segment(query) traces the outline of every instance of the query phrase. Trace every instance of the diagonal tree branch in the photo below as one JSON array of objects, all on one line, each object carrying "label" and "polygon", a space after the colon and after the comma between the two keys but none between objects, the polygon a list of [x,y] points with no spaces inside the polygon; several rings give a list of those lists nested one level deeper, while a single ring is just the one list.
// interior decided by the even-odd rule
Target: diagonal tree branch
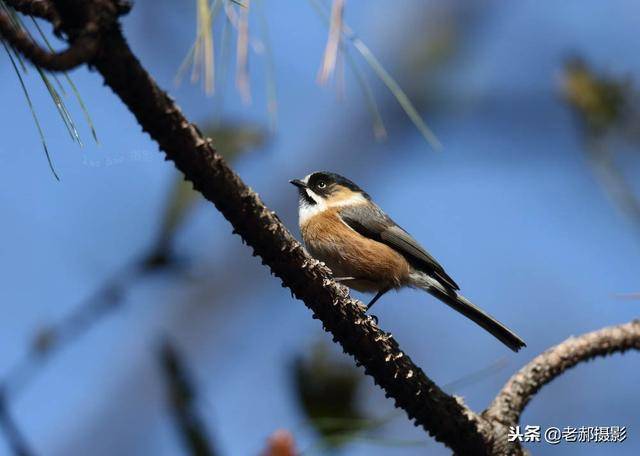
[{"label": "diagonal tree branch", "polygon": [[194,383],[181,355],[171,342],[165,339],[158,352],[158,357],[167,385],[167,396],[173,420],[179,432],[182,441],[189,454],[195,456],[213,456],[217,454],[212,443],[207,427],[197,409],[197,393]]},{"label": "diagonal tree branch", "polygon": [[4,390],[0,389],[0,427],[4,433],[10,448],[14,455],[15,456],[30,456],[33,454],[27,441],[12,417]]}]

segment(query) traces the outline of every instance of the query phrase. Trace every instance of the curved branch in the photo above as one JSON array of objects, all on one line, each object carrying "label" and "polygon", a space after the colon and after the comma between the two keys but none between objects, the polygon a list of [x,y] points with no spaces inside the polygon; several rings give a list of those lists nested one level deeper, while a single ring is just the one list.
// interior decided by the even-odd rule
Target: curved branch
[{"label": "curved branch", "polygon": [[4,433],[9,447],[15,456],[29,456],[33,455],[29,445],[25,437],[13,418],[9,409],[9,405],[6,401],[5,392],[0,389],[0,427]]},{"label": "curved branch", "polygon": [[66,50],[59,52],[50,52],[44,49],[32,39],[32,37],[23,29],[15,24],[9,16],[4,12],[0,12],[0,36],[7,41],[10,45],[38,67],[51,71],[67,71],[87,62],[93,57],[98,48],[98,39],[97,35],[90,33],[86,33],[78,37]]},{"label": "curved branch", "polygon": [[580,363],[590,360],[596,357],[617,353],[622,353],[631,349],[640,350],[640,320],[635,320],[628,323],[608,327],[576,337],[572,337],[546,351],[535,358],[514,375],[509,380],[482,416],[492,421],[501,423],[505,426],[512,426],[518,424],[521,413],[533,397],[541,388],[566,371]]}]

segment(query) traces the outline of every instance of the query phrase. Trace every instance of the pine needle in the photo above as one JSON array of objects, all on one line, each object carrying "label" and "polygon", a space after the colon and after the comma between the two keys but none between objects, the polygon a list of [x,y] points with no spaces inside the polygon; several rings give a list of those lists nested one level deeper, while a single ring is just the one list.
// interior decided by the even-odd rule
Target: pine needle
[{"label": "pine needle", "polygon": [[375,56],[365,44],[365,43],[354,35],[350,35],[349,39],[374,71],[394,96],[407,115],[429,144],[436,150],[442,150],[442,145],[433,132],[425,123],[411,101],[395,80],[384,68]]},{"label": "pine needle", "polygon": [[0,40],[9,58],[15,72],[18,77],[21,86],[33,118],[41,140],[46,158],[50,169],[56,180],[60,182],[60,179],[54,168],[46,143],[45,137],[27,89],[24,83],[24,81],[16,63],[8,48],[6,43],[2,40]]},{"label": "pine needle", "polygon": [[277,122],[277,112],[278,108],[277,99],[277,89],[275,71],[274,58],[270,41],[268,25],[263,7],[262,1],[260,1],[258,10],[259,14],[260,25],[262,40],[264,44],[265,52],[267,108],[269,120],[270,129],[272,132],[276,130]]},{"label": "pine needle", "polygon": [[208,95],[212,95],[215,90],[215,58],[213,34],[213,23],[222,3],[226,0],[214,0],[210,3],[205,0],[197,0],[196,37],[189,50],[181,63],[175,76],[174,83],[179,86],[190,64],[191,66],[191,82],[194,83],[200,79],[201,69],[202,67],[204,91]]},{"label": "pine needle", "polygon": [[174,79],[174,83],[177,87],[180,85],[189,65],[194,59],[196,43],[197,43],[197,39],[196,39],[183,59],[177,70],[176,75]]},{"label": "pine needle", "polygon": [[[48,77],[42,69],[36,66],[38,73],[49,93],[73,141],[76,141],[82,148],[82,144],[74,122],[67,108],[55,87],[50,81]],[[14,10],[9,10],[9,15],[12,19],[14,27],[21,29],[33,39],[30,32],[24,25],[21,19]],[[53,50],[45,36],[45,40],[50,50]],[[4,9],[7,10],[6,5],[3,4]],[[38,29],[43,36],[44,36],[39,28]]]},{"label": "pine needle", "polygon": [[384,140],[387,136],[387,132],[370,85],[358,67],[357,64],[347,49],[345,49],[344,54],[346,57],[347,62],[364,94],[367,107],[372,117],[374,137],[378,140]]},{"label": "pine needle", "polygon": [[[442,146],[434,133],[425,123],[409,98],[392,76],[386,70],[374,54],[346,23],[343,21],[341,29],[343,38],[349,41],[361,55],[365,61],[396,99],[409,118],[432,148],[436,150],[441,150]],[[317,0],[308,0],[314,9],[327,19],[327,13],[323,4]]]},{"label": "pine needle", "polygon": [[[216,73],[217,77],[216,85],[221,89],[217,93],[214,102],[214,110],[216,122],[219,123],[225,99],[227,80],[230,64],[230,54],[231,32],[230,21],[226,13],[223,16],[219,54],[219,67]],[[226,8],[224,5],[223,7],[226,12]]]},{"label": "pine needle", "polygon": [[72,140],[78,143],[81,148],[83,145],[71,116],[59,94],[45,73],[41,68],[37,67],[36,68],[56,107],[58,112],[62,119]]},{"label": "pine needle", "polygon": [[[200,52],[204,72],[203,81],[205,93],[210,96],[214,90],[214,50],[212,27],[212,19],[213,9],[207,0],[198,0],[198,37],[197,39],[199,43],[196,49]],[[193,67],[195,71],[196,66]],[[217,5],[217,1],[214,3]]]},{"label": "pine needle", "polygon": [[249,39],[249,14],[250,0],[246,0],[246,7],[241,10],[239,15],[237,44],[236,57],[236,86],[241,96],[243,103],[248,104],[251,102],[251,92],[248,69]]},{"label": "pine needle", "polygon": [[[373,92],[369,83],[362,73],[350,52],[349,47],[343,47],[343,52],[346,57],[347,62],[357,81],[365,97],[365,102],[372,118],[372,125],[374,136],[377,140],[381,140],[387,138],[387,132],[376,102]],[[329,21],[329,15],[321,6],[317,1],[310,0],[310,4],[321,17],[328,23]]]},{"label": "pine needle", "polygon": [[[92,119],[86,106],[76,86],[70,77],[67,72],[63,72],[64,78],[71,88],[82,111],[86,121],[90,129],[95,142],[99,143],[96,131]],[[53,52],[54,50],[35,18],[31,17],[32,21],[49,50]],[[55,78],[63,93],[66,94],[62,85],[56,76]]]},{"label": "pine needle", "polygon": [[318,83],[325,84],[334,71],[336,66],[337,57],[339,52],[343,26],[344,0],[333,0],[328,36],[321,68],[318,75]]}]

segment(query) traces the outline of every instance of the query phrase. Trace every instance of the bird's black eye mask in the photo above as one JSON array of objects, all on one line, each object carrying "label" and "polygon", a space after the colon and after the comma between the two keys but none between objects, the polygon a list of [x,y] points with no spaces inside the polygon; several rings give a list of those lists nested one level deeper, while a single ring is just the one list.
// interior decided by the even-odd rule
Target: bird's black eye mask
[{"label": "bird's black eye mask", "polygon": [[315,200],[308,195],[307,189],[303,188],[300,188],[299,191],[300,198],[308,204],[311,205],[315,205],[317,204]]},{"label": "bird's black eye mask", "polygon": [[353,182],[346,178],[337,174],[328,172],[316,172],[311,175],[308,180],[308,187],[315,193],[326,198],[330,196],[340,189],[340,187],[344,187],[356,193],[362,194],[366,199],[370,199],[369,195]]}]

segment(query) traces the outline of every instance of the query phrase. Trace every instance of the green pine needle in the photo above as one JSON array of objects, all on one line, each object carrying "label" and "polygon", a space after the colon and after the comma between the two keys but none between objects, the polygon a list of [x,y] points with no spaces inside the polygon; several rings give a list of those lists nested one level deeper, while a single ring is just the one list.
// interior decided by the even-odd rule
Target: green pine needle
[{"label": "green pine needle", "polygon": [[61,118],[67,129],[72,140],[78,143],[82,147],[83,145],[71,116],[58,92],[52,84],[44,71],[40,68],[36,67],[37,70],[54,103]]},{"label": "green pine needle", "polygon": [[373,128],[375,139],[383,139],[387,137],[387,132],[370,85],[358,67],[357,64],[348,50],[347,48],[344,51],[348,63],[365,97],[366,104],[373,120]]},{"label": "green pine needle", "polygon": [[15,72],[18,77],[21,86],[30,110],[39,134],[45,154],[50,169],[57,181],[61,181],[54,168],[46,143],[45,137],[38,118],[33,106],[32,102],[19,69],[6,43],[2,41],[3,46],[9,58]]},{"label": "green pine needle", "polygon": [[[75,96],[82,111],[86,121],[90,129],[95,142],[99,143],[96,131],[92,119],[86,106],[76,86],[70,77],[67,72],[62,72],[65,78]],[[35,18],[31,17],[34,24],[40,35],[48,48],[53,52],[54,50]],[[55,75],[54,75],[63,94],[65,94],[64,88]]]},{"label": "green pine needle", "polygon": [[[442,145],[433,132],[426,124],[409,98],[392,76],[386,70],[377,58],[361,39],[344,23],[342,33],[343,37],[351,43],[364,59],[374,72],[396,99],[409,118],[425,139],[434,149],[438,151],[442,149]],[[328,24],[329,18],[329,14],[326,10],[325,6],[319,0],[308,0],[313,8],[322,15]]]},{"label": "green pine needle", "polygon": [[262,3],[260,0],[258,9],[262,39],[265,48],[266,68],[266,79],[267,109],[269,117],[269,121],[271,132],[275,131],[277,122],[277,90],[275,74],[274,58],[270,41],[269,34],[268,25]]}]

